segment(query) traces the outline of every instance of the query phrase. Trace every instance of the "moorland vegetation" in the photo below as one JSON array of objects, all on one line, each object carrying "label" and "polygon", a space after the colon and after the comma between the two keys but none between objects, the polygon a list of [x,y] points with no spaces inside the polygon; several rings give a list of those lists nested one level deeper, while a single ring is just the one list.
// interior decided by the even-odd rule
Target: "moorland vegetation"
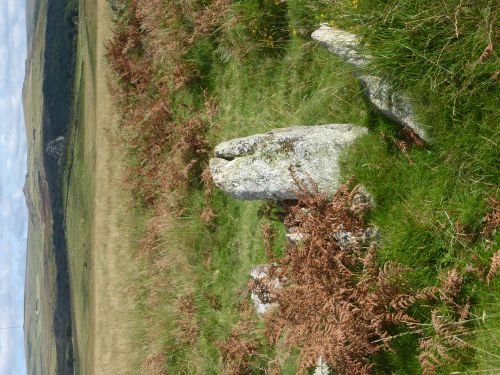
[{"label": "moorland vegetation", "polygon": [[[114,98],[121,115],[118,137],[128,165],[123,184],[129,190],[136,219],[134,246],[141,272],[129,280],[136,303],[137,331],[129,333],[137,338],[144,374],[189,373],[303,373],[311,369],[321,355],[337,373],[442,373],[495,372],[500,368],[500,346],[490,344],[498,341],[500,312],[497,271],[500,210],[498,183],[498,57],[497,53],[498,3],[491,0],[352,0],[255,0],[233,1],[108,0],[114,12],[114,31],[108,45],[108,58],[115,75]],[[343,166],[346,183],[330,201],[309,186],[296,204],[283,207],[267,203],[234,201],[214,188],[206,165],[214,145],[223,140],[285,126],[329,123],[358,123],[372,130],[347,153]],[[373,58],[368,69],[375,74],[390,79],[413,100],[419,120],[430,128],[432,143],[420,146],[402,138],[395,125],[375,112],[365,101],[350,68],[312,41],[309,35],[321,22],[359,34]],[[274,271],[288,283],[274,297],[280,304],[278,311],[260,322],[248,302],[248,272],[253,265],[271,262],[280,266]],[[382,235],[381,242],[346,253],[331,234],[340,219],[353,230],[376,224]],[[351,176],[374,195],[376,207],[353,214],[349,209],[353,194]],[[285,244],[283,220],[300,226],[306,238],[298,248]]]}]

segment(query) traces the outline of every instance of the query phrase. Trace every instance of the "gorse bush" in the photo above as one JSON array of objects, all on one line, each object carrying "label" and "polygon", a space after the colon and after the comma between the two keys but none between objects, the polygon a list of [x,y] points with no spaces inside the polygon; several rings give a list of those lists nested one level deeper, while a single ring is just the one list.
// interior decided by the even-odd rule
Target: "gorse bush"
[{"label": "gorse bush", "polygon": [[[254,43],[258,48],[271,53],[279,53],[283,51],[289,38],[288,14],[287,9],[287,2],[272,0],[264,0],[256,2],[249,2],[246,9],[240,11],[243,23],[248,25],[247,33],[252,37]],[[243,2],[242,6],[245,6]]]}]

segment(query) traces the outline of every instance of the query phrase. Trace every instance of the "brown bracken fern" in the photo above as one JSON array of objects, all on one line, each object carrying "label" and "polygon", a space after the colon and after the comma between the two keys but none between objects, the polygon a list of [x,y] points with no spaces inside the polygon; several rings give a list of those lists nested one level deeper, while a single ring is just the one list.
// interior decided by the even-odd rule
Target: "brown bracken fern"
[{"label": "brown bracken fern", "polygon": [[491,282],[498,272],[500,268],[500,250],[497,250],[495,254],[493,256],[491,262],[490,268],[486,278],[488,284]]},{"label": "brown bracken fern", "polygon": [[463,351],[471,348],[461,337],[466,331],[464,324],[469,312],[468,305],[462,311],[461,315],[456,320],[440,315],[437,310],[432,310],[432,324],[433,334],[424,338],[420,339],[419,345],[421,351],[419,355],[419,359],[424,375],[434,375],[438,369],[448,364],[457,362],[456,351]]},{"label": "brown bracken fern", "polygon": [[406,287],[404,277],[407,268],[395,262],[387,262],[380,267],[376,262],[376,244],[372,243],[367,249],[357,245],[342,250],[335,235],[340,230],[356,234],[365,230],[364,214],[366,210],[352,210],[352,204],[359,187],[351,188],[352,184],[346,184],[341,187],[331,200],[321,193],[312,193],[302,185],[302,193],[298,203],[289,207],[285,225],[298,229],[305,237],[299,246],[290,245],[287,254],[277,263],[275,272],[287,280],[283,288],[275,292],[279,309],[267,317],[267,336],[274,345],[284,340],[287,349],[300,348],[299,370],[302,374],[309,368],[314,367],[320,356],[339,374],[370,374],[374,365],[369,361],[369,357],[389,347],[391,339],[389,328],[398,325],[413,327],[419,322],[406,311],[417,301],[434,299],[439,291],[436,287],[413,292]]},{"label": "brown bracken fern", "polygon": [[487,237],[491,236],[500,225],[500,199],[492,195],[488,200],[490,211],[484,218],[484,225],[481,234],[483,237]]},{"label": "brown bracken fern", "polygon": [[242,306],[242,319],[235,325],[227,339],[223,341],[219,341],[215,344],[219,349],[222,355],[223,371],[225,375],[252,375],[251,366],[252,357],[258,352],[260,344],[257,338],[255,325],[252,318],[253,312],[251,308],[247,303]]},{"label": "brown bracken fern", "polygon": [[[121,112],[121,125],[119,134],[130,161],[127,169],[126,184],[139,204],[151,208],[168,193],[181,194],[175,199],[170,199],[171,204],[181,200],[182,194],[188,187],[193,178],[199,178],[205,166],[210,148],[205,135],[212,125],[211,119],[216,114],[216,107],[211,99],[205,96],[205,105],[202,109],[180,104],[184,112],[174,111],[173,102],[188,83],[200,76],[198,68],[187,60],[186,55],[192,45],[212,32],[228,10],[229,0],[212,1],[209,6],[201,6],[195,1],[172,2],[161,0],[118,0],[127,10],[125,15],[117,19],[112,37],[107,46],[108,58],[119,82],[114,91],[115,100]],[[194,25],[187,22],[187,18],[195,20]]]},{"label": "brown bracken fern", "polygon": [[[175,245],[165,249],[164,236],[172,224],[172,216],[181,214],[186,193],[194,184],[209,183],[202,175],[211,149],[206,134],[212,127],[217,108],[213,100],[201,91],[196,93],[199,98],[197,105],[179,102],[188,85],[200,76],[199,68],[187,58],[188,50],[200,40],[211,34],[224,19],[230,0],[215,0],[206,5],[194,0],[177,1],[159,0],[108,0],[116,11],[113,34],[107,45],[108,60],[117,80],[112,92],[120,117],[120,123],[118,131],[119,144],[125,152],[127,163],[124,184],[133,197],[135,205],[147,209],[150,214],[137,253],[148,266],[146,303],[148,311],[156,309],[167,290],[176,290],[170,275],[178,264],[186,268],[183,281],[188,284],[189,266],[182,256],[176,254]],[[177,350],[158,338],[160,332],[172,322],[165,324],[165,320],[149,318],[145,335],[145,346],[151,354],[143,360],[142,374],[164,375],[168,360],[167,352]],[[193,346],[199,335],[195,312],[190,309],[192,302],[181,288],[177,291],[179,302],[170,307],[176,329],[172,332],[177,346]],[[209,189],[201,215],[208,228],[213,226],[216,218],[213,211],[208,207]]]}]

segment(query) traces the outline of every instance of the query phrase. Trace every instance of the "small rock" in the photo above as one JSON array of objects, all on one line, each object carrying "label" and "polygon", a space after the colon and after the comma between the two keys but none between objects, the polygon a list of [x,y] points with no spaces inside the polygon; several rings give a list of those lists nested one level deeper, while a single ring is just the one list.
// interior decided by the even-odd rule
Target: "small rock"
[{"label": "small rock", "polygon": [[[285,226],[285,230],[286,232],[285,236],[290,245],[297,245],[302,241],[303,241],[305,237],[303,233],[301,231],[300,227],[296,226],[292,226],[292,227]],[[304,211],[304,208],[300,209]]]},{"label": "small rock", "polygon": [[304,239],[304,234],[299,232],[291,232],[293,233],[288,233],[285,235],[290,244],[297,245]]},{"label": "small rock", "polygon": [[353,233],[349,231],[341,230],[343,229],[338,229],[338,230],[334,232],[334,235],[335,239],[341,248],[341,249],[345,250],[352,247],[356,245],[357,242]]},{"label": "small rock", "polygon": [[350,210],[355,213],[359,214],[367,211],[372,209],[375,205],[375,201],[373,197],[362,184],[358,188],[353,198]]},{"label": "small rock", "polygon": [[367,247],[371,242],[379,239],[380,235],[378,227],[372,226],[365,229],[355,233],[349,232],[351,231],[346,231],[340,228],[334,234],[334,236],[339,245],[342,250],[352,250],[361,247]]},{"label": "small rock", "polygon": [[231,140],[218,145],[215,150],[216,158],[210,159],[210,169],[215,185],[233,198],[248,200],[293,200],[298,198],[299,189],[293,176],[307,186],[312,181],[320,192],[332,194],[340,187],[340,169],[339,162],[340,154],[358,138],[367,133],[367,129],[360,126],[345,124],[331,124],[318,126],[300,126],[274,130],[265,134],[259,134],[248,137]]},{"label": "small rock", "polygon": [[269,278],[269,265],[265,264],[256,266],[250,271],[250,276],[253,280],[253,285],[251,289],[251,299],[255,307],[257,313],[259,317],[263,318],[267,312],[279,306],[272,296],[274,290],[282,288],[282,285],[278,278]]},{"label": "small rock", "polygon": [[322,356],[320,356],[317,361],[317,364],[315,369],[313,375],[330,375],[330,371],[329,367],[327,363]]}]

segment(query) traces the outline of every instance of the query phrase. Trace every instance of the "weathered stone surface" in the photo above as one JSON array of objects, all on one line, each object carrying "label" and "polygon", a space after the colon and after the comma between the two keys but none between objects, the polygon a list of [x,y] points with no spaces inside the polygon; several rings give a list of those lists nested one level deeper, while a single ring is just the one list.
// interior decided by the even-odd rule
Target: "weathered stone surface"
[{"label": "weathered stone surface", "polygon": [[320,28],[312,33],[312,38],[320,43],[341,59],[355,68],[355,73],[363,86],[366,94],[368,98],[379,111],[392,120],[411,130],[415,133],[422,139],[426,141],[430,140],[423,125],[416,120],[410,100],[404,95],[398,92],[394,89],[389,81],[370,75],[364,75],[363,68],[370,62],[370,55],[362,51],[361,42],[359,37],[351,33],[333,28],[323,24]]},{"label": "weathered stone surface", "polygon": [[291,231],[285,235],[289,243],[293,245],[297,245],[301,243],[304,239],[304,234],[298,231]]},{"label": "weathered stone surface", "polygon": [[330,371],[329,367],[327,363],[324,359],[323,357],[319,357],[317,361],[317,364],[315,369],[313,375],[330,375]]},{"label": "weathered stone surface", "polygon": [[370,59],[368,55],[362,51],[360,44],[361,40],[357,35],[322,24],[319,29],[315,30],[311,35],[312,39],[316,40],[326,47],[331,52],[355,68],[361,68],[367,65]]},{"label": "weathered stone surface", "polygon": [[334,233],[334,236],[339,245],[341,249],[346,251],[351,250],[357,249],[361,247],[365,247],[369,246],[371,242],[379,240],[380,234],[378,227],[373,226],[365,229],[361,231],[354,233],[350,232],[340,228]]},{"label": "weathered stone surface", "polygon": [[371,193],[368,191],[364,185],[359,185],[356,192],[353,197],[350,209],[353,213],[365,213],[369,210],[373,209],[375,206],[375,200]]},{"label": "weathered stone surface", "polygon": [[358,138],[367,133],[367,129],[359,126],[347,124],[331,124],[318,126],[300,126],[274,130],[268,133],[255,135],[249,137],[236,139],[221,143],[215,150],[216,158],[210,159],[210,169],[215,184],[222,190],[231,196],[239,199],[252,200],[264,199],[271,200],[287,200],[296,199],[298,188],[292,176],[306,184],[311,180],[317,185],[319,192],[334,193],[340,184],[340,176],[339,159],[341,152]]},{"label": "weathered stone surface", "polygon": [[378,77],[367,75],[360,75],[358,78],[365,90],[366,95],[375,108],[385,116],[398,123],[410,129],[422,139],[426,141],[430,140],[422,124],[417,122],[412,106],[409,99],[401,93],[394,91],[389,82]]},{"label": "weathered stone surface", "polygon": [[252,269],[250,273],[253,283],[251,290],[251,299],[255,307],[257,313],[262,319],[266,313],[279,306],[273,297],[273,291],[282,287],[281,282],[276,278],[269,278],[269,265],[265,264],[256,266]]}]

